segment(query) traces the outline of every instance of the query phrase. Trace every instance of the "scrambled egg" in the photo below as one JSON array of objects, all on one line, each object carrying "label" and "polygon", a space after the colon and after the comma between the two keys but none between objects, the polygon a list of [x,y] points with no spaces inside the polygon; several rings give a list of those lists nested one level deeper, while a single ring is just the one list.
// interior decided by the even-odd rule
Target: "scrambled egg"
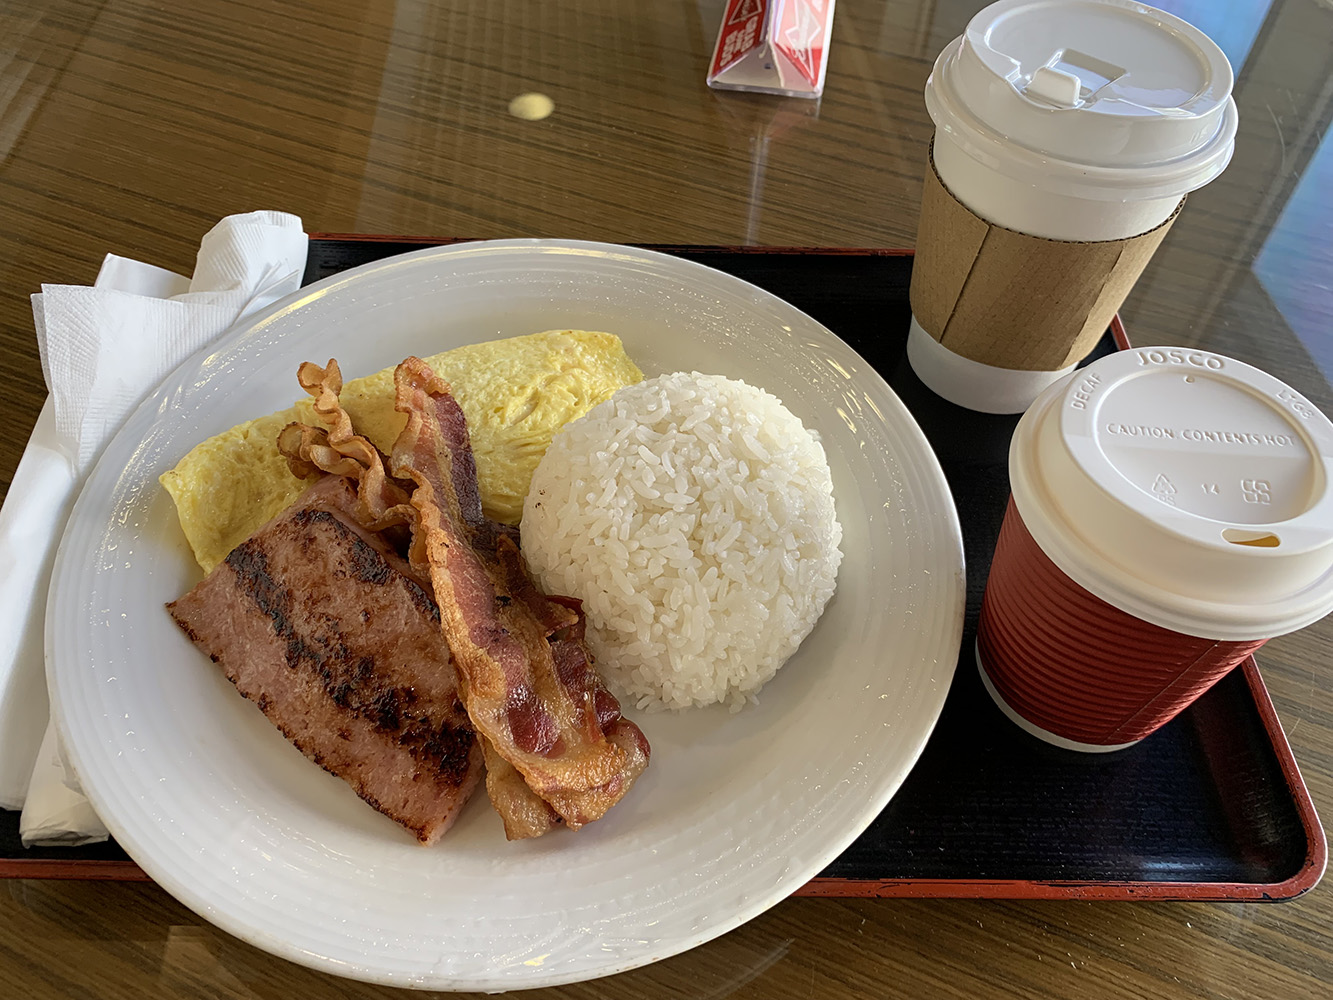
[{"label": "scrambled egg", "polygon": [[[643,373],[626,355],[618,336],[584,331],[549,331],[532,335],[469,345],[425,359],[449,385],[467,420],[476,462],[484,513],[496,520],[517,525],[533,471],[555,433],[621,388],[643,380]],[[287,423],[299,421],[320,425],[307,399],[289,409],[245,423],[199,444],[160,480],[175,502],[180,523],[201,567],[207,572],[250,535],[292,503],[308,484],[292,475],[276,447],[276,436]],[[357,430],[387,454],[407,418],[394,410],[393,367],[346,383],[339,398]]]}]

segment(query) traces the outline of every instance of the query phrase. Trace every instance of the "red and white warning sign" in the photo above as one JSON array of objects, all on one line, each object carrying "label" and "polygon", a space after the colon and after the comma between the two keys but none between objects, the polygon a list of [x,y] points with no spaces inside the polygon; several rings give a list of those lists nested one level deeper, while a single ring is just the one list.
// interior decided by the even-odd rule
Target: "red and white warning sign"
[{"label": "red and white warning sign", "polygon": [[816,98],[822,93],[835,0],[728,0],[707,80],[712,87]]}]

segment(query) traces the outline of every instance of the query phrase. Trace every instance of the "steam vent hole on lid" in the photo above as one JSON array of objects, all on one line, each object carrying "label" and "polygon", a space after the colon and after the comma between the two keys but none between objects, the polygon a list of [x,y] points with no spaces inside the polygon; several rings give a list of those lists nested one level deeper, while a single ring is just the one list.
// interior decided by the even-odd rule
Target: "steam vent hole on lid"
[{"label": "steam vent hole on lid", "polygon": [[1222,537],[1233,544],[1261,548],[1276,548],[1280,546],[1280,538],[1271,532],[1251,531],[1234,528],[1223,529]]}]

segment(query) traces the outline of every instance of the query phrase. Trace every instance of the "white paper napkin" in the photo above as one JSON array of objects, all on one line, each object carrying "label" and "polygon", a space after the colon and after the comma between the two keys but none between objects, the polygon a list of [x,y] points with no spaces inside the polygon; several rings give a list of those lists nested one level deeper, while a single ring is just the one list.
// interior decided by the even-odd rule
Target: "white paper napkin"
[{"label": "white paper napkin", "polygon": [[97,455],[145,394],[178,365],[239,320],[300,287],[308,243],[299,218],[278,212],[257,212],[225,218],[202,239],[193,278],[109,254],[93,286],[44,285],[32,301],[43,372],[50,393],[0,511],[0,591],[0,807],[22,808],[21,833],[24,844],[79,844],[104,839],[107,834],[64,767],[53,729],[49,729],[42,642],[46,595],[55,550],[74,498]]}]

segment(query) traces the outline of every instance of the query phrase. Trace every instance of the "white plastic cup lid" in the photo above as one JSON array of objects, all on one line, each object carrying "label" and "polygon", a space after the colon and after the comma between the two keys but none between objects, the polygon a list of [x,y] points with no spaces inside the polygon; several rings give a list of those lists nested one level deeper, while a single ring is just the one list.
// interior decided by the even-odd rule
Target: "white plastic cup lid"
[{"label": "white plastic cup lid", "polygon": [[1163,11],[1127,0],[1002,0],[980,11],[938,58],[926,88],[926,104],[934,123],[975,159],[1001,172],[1061,193],[1114,201],[1185,195],[1220,175],[1232,156],[1237,123],[1232,70],[1220,48],[1199,29]]},{"label": "white plastic cup lid", "polygon": [[1015,504],[1038,545],[1064,573],[1096,596],[1141,619],[1178,632],[1222,640],[1264,639],[1306,626],[1333,610],[1333,423],[1293,388],[1249,365],[1205,351],[1174,348],[1136,348],[1101,359],[1052,386],[1028,410],[1015,433],[1010,449],[1010,472]]}]

